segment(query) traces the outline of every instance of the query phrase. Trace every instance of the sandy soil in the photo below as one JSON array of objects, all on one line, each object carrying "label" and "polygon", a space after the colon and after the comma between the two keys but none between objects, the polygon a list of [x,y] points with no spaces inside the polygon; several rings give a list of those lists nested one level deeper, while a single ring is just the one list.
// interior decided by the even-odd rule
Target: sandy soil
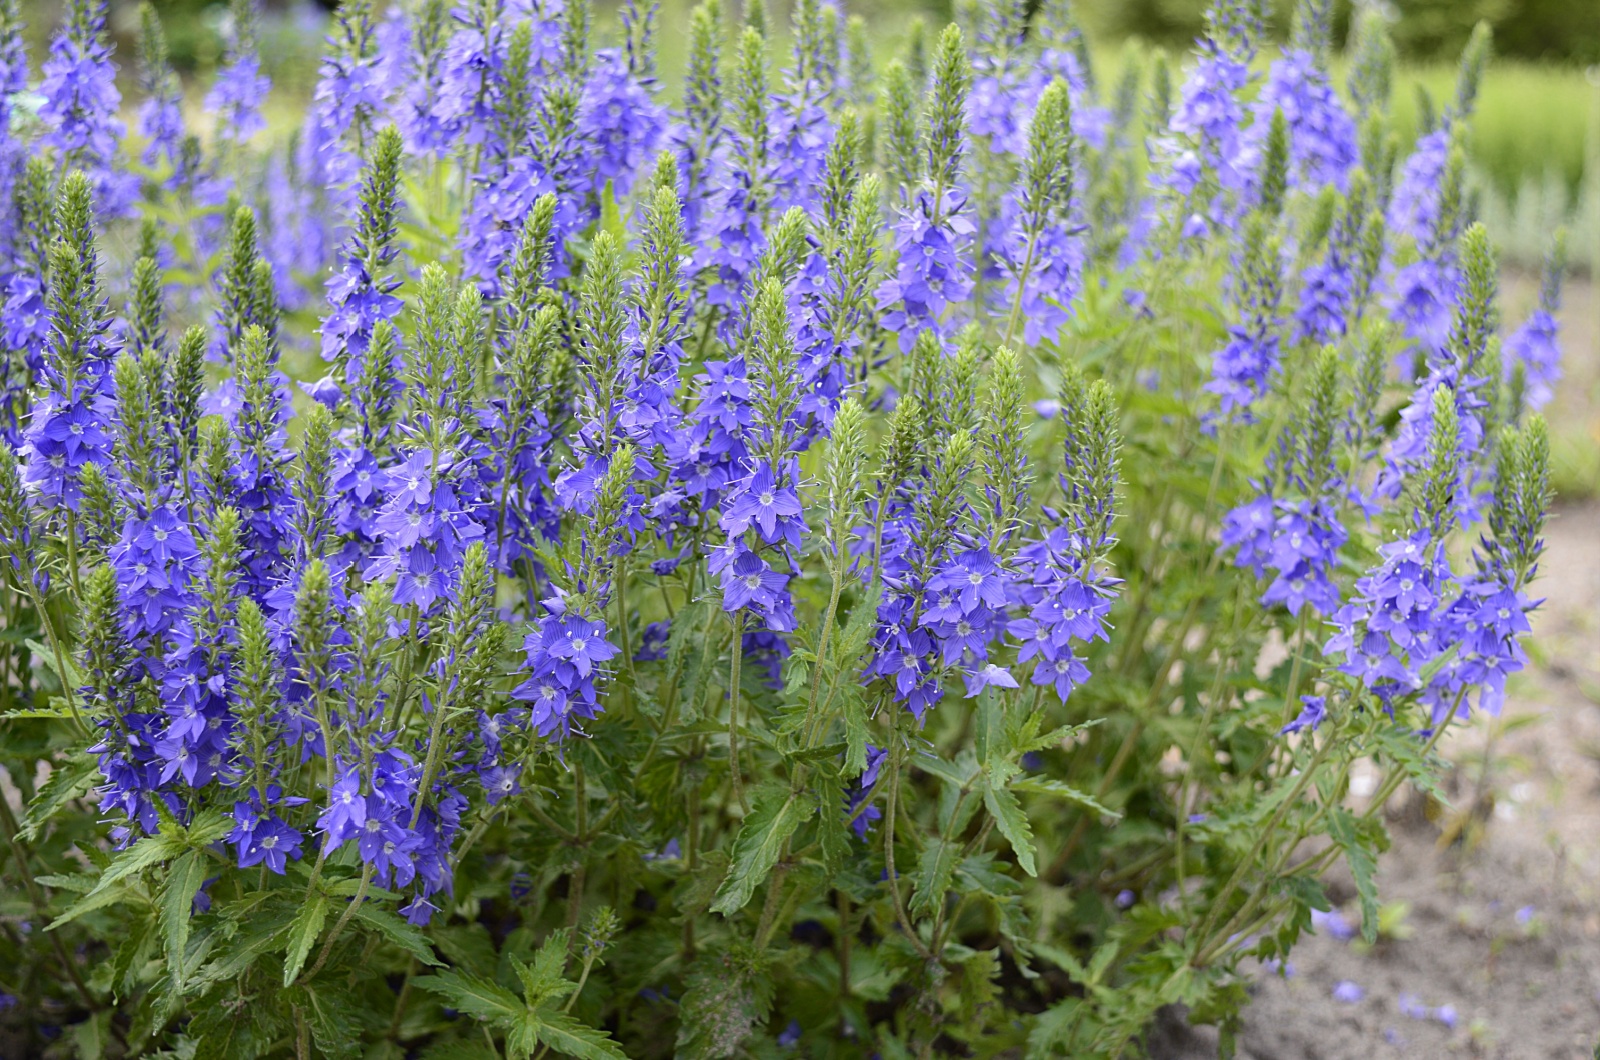
[{"label": "sandy soil", "polygon": [[[1497,723],[1484,719],[1446,739],[1445,752],[1456,766],[1449,780],[1452,810],[1426,805],[1418,797],[1394,807],[1389,824],[1396,843],[1380,865],[1381,897],[1395,910],[1397,929],[1371,949],[1340,938],[1339,923],[1327,923],[1298,949],[1287,969],[1261,970],[1239,1044],[1242,1060],[1373,1060],[1389,1056],[1585,1060],[1600,1057],[1600,502],[1586,501],[1561,506],[1547,528],[1548,549],[1535,590],[1547,600],[1535,616],[1534,666],[1513,683],[1507,707]],[[1600,443],[1600,292],[1585,283],[1569,289],[1563,316],[1567,378],[1549,410],[1553,430]],[[1155,1060],[1196,1060],[1216,1056],[1215,1035],[1188,1027],[1176,1013],[1149,1042]],[[1535,295],[1529,278],[1512,278],[1507,285],[1508,318],[1516,323]],[[1329,890],[1350,926],[1360,921],[1351,885],[1335,875]]]}]

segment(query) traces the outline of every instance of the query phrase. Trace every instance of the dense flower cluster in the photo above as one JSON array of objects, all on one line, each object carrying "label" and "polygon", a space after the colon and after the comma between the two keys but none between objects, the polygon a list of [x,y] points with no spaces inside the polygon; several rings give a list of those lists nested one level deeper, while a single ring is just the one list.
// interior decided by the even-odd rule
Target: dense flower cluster
[{"label": "dense flower cluster", "polygon": [[[91,789],[123,878],[171,860],[158,919],[116,963],[131,983],[163,952],[172,996],[234,980],[269,951],[304,1052],[331,1033],[305,991],[348,928],[426,964],[431,942],[471,965],[480,936],[439,930],[452,917],[520,916],[485,880],[534,842],[540,905],[560,876],[571,912],[535,957],[529,931],[506,929],[505,982],[449,1011],[518,1022],[507,1041],[610,1057],[556,1000],[597,972],[611,913],[582,922],[586,872],[660,872],[673,881],[686,1015],[726,976],[773,1004],[767,948],[790,915],[841,917],[840,939],[895,940],[894,976],[991,953],[953,940],[966,908],[946,891],[983,893],[1019,967],[1036,943],[990,824],[1022,872],[1100,886],[1078,860],[1082,835],[1117,819],[1118,771],[1154,737],[1187,765],[1181,786],[1161,778],[1131,848],[1168,828],[1230,865],[1247,844],[1208,835],[1187,775],[1254,758],[1239,806],[1289,780],[1296,753],[1382,715],[1409,741],[1474,706],[1493,711],[1519,667],[1545,505],[1542,406],[1558,376],[1559,247],[1533,315],[1500,346],[1491,251],[1462,191],[1462,140],[1484,47],[1476,38],[1454,103],[1399,166],[1355,131],[1385,113],[1382,49],[1363,51],[1348,103],[1328,76],[1328,3],[1302,3],[1291,48],[1259,65],[1257,4],[1218,3],[1177,92],[1163,62],[1102,96],[1065,3],[981,5],[879,69],[862,26],[825,0],[794,4],[794,56],[775,74],[763,4],[729,34],[714,0],[693,15],[682,105],[656,83],[653,11],[625,4],[620,45],[598,47],[584,0],[346,1],[332,21],[305,121],[270,137],[260,4],[234,0],[202,128],[189,128],[154,10],[143,17],[137,165],[127,158],[103,0],[73,0],[33,82],[14,0],[0,0],[0,525],[7,651],[40,653],[0,684],[57,689],[35,708],[94,771],[61,769],[61,806]],[[1244,938],[1252,907],[1229,907],[1243,864],[1180,958],[1196,971]],[[1024,799],[1065,798],[1082,816],[1040,874]],[[765,910],[750,941],[694,932],[708,908],[732,920],[771,876]],[[1236,695],[1255,659],[1265,629],[1294,652],[1293,675]],[[299,902],[236,968],[219,954],[284,909]],[[900,791],[925,781],[950,785],[914,823]],[[191,942],[174,925],[216,902],[228,919]],[[1197,895],[1181,854],[1149,893]],[[650,915],[659,896],[632,878],[615,890]],[[910,908],[894,858],[917,846]],[[821,879],[838,883],[838,902],[792,898]],[[1451,543],[1483,523],[1470,563]],[[35,83],[37,121],[11,112]]]}]

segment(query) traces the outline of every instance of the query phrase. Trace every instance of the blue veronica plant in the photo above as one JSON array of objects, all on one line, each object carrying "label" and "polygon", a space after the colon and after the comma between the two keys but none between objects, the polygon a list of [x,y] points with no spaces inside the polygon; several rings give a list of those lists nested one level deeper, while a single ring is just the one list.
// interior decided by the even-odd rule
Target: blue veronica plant
[{"label": "blue veronica plant", "polygon": [[[1387,102],[1392,57],[1381,19],[1364,10],[1344,88],[1330,77],[1329,4],[1305,0],[1288,46],[1261,55],[1264,14],[1251,2],[1220,2],[1182,67],[1136,53],[1108,92],[1068,4],[959,5],[959,23],[875,57],[873,27],[827,0],[800,0],[782,57],[764,4],[716,1],[659,30],[656,11],[632,3],[600,20],[584,0],[352,1],[302,33],[323,39],[313,95],[300,116],[270,97],[259,41],[296,30],[240,0],[224,24],[206,124],[186,129],[157,11],[146,6],[128,141],[104,8],[72,0],[45,57],[36,116],[17,4],[0,0],[0,764],[23,799],[0,801],[15,930],[0,938],[23,1011],[47,1016],[112,1055],[846,1056],[981,1052],[1118,1058],[1177,1002],[1231,1033],[1252,959],[1281,960],[1327,900],[1319,881],[1342,858],[1374,938],[1383,802],[1403,784],[1436,782],[1438,740],[1479,712],[1494,713],[1525,665],[1549,469],[1539,409],[1558,378],[1559,241],[1533,314],[1502,340],[1493,259],[1464,189],[1465,147],[1487,37],[1468,47],[1456,99],[1397,163]],[[683,90],[657,83],[656,33],[688,41]],[[1345,783],[1358,757],[1386,772],[1363,803]],[[44,1016],[19,1031],[31,1056],[48,1047]]]}]

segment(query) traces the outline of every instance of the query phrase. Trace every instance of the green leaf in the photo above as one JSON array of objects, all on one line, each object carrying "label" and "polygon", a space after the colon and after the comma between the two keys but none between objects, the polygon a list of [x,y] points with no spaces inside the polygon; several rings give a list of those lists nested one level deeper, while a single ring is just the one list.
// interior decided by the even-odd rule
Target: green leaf
[{"label": "green leaf", "polygon": [[351,1002],[353,998],[349,992],[341,990],[317,991],[303,985],[285,994],[303,1015],[320,1054],[333,1060],[350,1060],[362,1054],[359,1044],[361,1033],[359,1016]]},{"label": "green leaf", "polygon": [[966,789],[971,786],[977,775],[977,767],[969,751],[968,752],[957,756],[956,761],[950,762],[930,754],[919,754],[914,757],[911,764],[916,768],[932,775],[960,789]]},{"label": "green leaf", "polygon": [[984,802],[1002,834],[1007,838],[1016,854],[1019,864],[1029,876],[1037,876],[1033,836],[1028,819],[1015,795],[1006,787],[996,785],[994,777],[989,777],[984,786]]},{"label": "green leaf", "polygon": [[70,719],[75,716],[62,697],[50,697],[49,706],[17,708],[0,713],[0,720]]},{"label": "green leaf", "polygon": [[564,996],[575,988],[575,984],[564,978],[564,974],[569,949],[570,931],[564,927],[551,933],[539,949],[531,966],[513,958],[512,963],[523,985],[525,1002],[530,1006],[536,1006],[547,1000]]},{"label": "green leaf", "polygon": [[1047,795],[1062,799],[1095,813],[1118,820],[1122,815],[1116,811],[1110,809],[1088,794],[1056,779],[1045,777],[1029,777],[1014,780],[1009,786],[1012,791],[1017,793]]},{"label": "green leaf", "polygon": [[328,898],[320,892],[314,892],[309,899],[301,906],[289,928],[287,953],[284,966],[283,983],[285,987],[291,986],[298,976],[326,920],[329,908]]},{"label": "green leaf", "polygon": [[810,814],[812,807],[810,801],[797,798],[781,787],[771,787],[758,794],[756,804],[750,816],[744,821],[736,840],[730,869],[710,909],[730,916],[748,903],[754,892],[766,879],[779,857],[785,843]]},{"label": "green leaf", "polygon": [[542,1008],[534,1015],[536,1036],[539,1042],[560,1053],[586,1060],[626,1060],[626,1055],[604,1031],[592,1028],[553,1008]]},{"label": "green leaf", "polygon": [[1010,750],[1010,742],[1006,731],[1004,711],[998,696],[992,689],[985,689],[980,696],[975,718],[975,742],[978,761],[986,768],[1006,757]]},{"label": "green leaf", "polygon": [[741,1054],[744,1043],[770,1017],[775,991],[764,956],[746,944],[736,942],[729,952],[704,952],[686,979],[679,1014],[675,1056],[684,1060],[721,1060]]},{"label": "green leaf", "polygon": [[284,932],[293,919],[292,913],[284,910],[254,915],[244,921],[248,928],[226,942],[216,960],[196,974],[210,982],[228,982],[238,979],[260,955],[282,948],[284,944]]},{"label": "green leaf", "polygon": [[29,842],[36,838],[40,830],[62,807],[88,790],[98,773],[98,763],[91,755],[75,755],[65,762],[55,765],[50,776],[34,795],[22,820],[19,835],[24,842]]},{"label": "green leaf", "polygon": [[188,845],[197,848],[204,848],[229,833],[233,827],[233,819],[221,811],[212,809],[203,812],[183,831]]},{"label": "green leaf", "polygon": [[[116,856],[100,877],[95,887],[84,900],[86,902],[104,892],[114,884],[125,878],[162,861],[182,851],[186,845],[180,840],[164,834],[144,838]],[[74,906],[57,923],[70,919],[77,915]]]},{"label": "green leaf", "polygon": [[186,975],[186,959],[194,898],[206,878],[206,858],[198,851],[190,850],[179,856],[173,864],[162,889],[158,909],[162,939],[169,971],[176,990],[181,993]]},{"label": "green leaf", "polygon": [[47,925],[46,930],[54,930],[84,915],[121,902],[128,897],[127,889],[120,887],[101,889],[97,888],[76,902]]},{"label": "green leaf", "polygon": [[64,676],[58,667],[56,653],[49,647],[36,640],[26,641],[27,646],[57,677],[64,688],[78,688],[88,683],[82,672],[68,655],[62,659],[67,672]]},{"label": "green leaf", "polygon": [[865,699],[853,685],[840,690],[841,709],[847,749],[844,764],[845,774],[852,777],[860,776],[865,771],[869,730]]},{"label": "green leaf", "polygon": [[436,957],[426,937],[414,927],[391,912],[364,902],[354,913],[354,918],[376,929],[387,938],[423,963],[435,967],[441,966],[442,962]]},{"label": "green leaf", "polygon": [[867,592],[852,608],[849,618],[837,642],[837,646],[831,654],[834,668],[841,671],[853,671],[857,666],[860,656],[865,649],[870,634],[876,625],[877,613],[882,591],[881,587],[875,584]]},{"label": "green leaf", "polygon": [[72,1027],[72,1039],[80,1060],[103,1060],[107,1044],[111,1041],[110,1024],[111,1012],[107,1010],[93,1015],[88,1019]]},{"label": "green leaf", "polygon": [[1378,893],[1375,878],[1378,851],[1375,842],[1361,830],[1359,823],[1349,811],[1342,807],[1335,807],[1329,814],[1329,835],[1343,852],[1357,889],[1362,917],[1362,937],[1369,944],[1377,942],[1379,911]]},{"label": "green leaf", "polygon": [[429,976],[413,978],[413,985],[443,997],[451,1008],[503,1028],[513,1027],[527,1015],[527,1009],[523,1001],[510,991],[488,980],[446,969]]},{"label": "green leaf", "polygon": [[140,917],[133,919],[114,955],[111,976],[111,988],[113,996],[120,999],[131,993],[136,983],[136,966],[140,961],[140,957],[151,937],[153,924],[150,917]]},{"label": "green leaf", "polygon": [[961,846],[938,838],[923,849],[916,878],[916,888],[909,907],[912,916],[931,916],[938,910],[952,882],[955,867],[960,856]]},{"label": "green leaf", "polygon": [[850,839],[843,809],[845,802],[844,787],[839,776],[830,769],[823,767],[812,773],[812,784],[820,809],[816,836],[820,844],[823,862],[830,874],[837,872],[850,856]]}]

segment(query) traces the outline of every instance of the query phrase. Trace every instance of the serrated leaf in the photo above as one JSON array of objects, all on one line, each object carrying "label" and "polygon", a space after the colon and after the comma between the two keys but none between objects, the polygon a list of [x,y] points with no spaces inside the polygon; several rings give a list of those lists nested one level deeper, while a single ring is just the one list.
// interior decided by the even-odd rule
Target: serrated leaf
[{"label": "serrated leaf", "polygon": [[513,965],[522,983],[527,1004],[535,1006],[548,999],[564,996],[576,986],[564,977],[570,941],[570,931],[564,927],[551,933],[537,952],[531,965],[513,960]]},{"label": "serrated leaf", "polygon": [[102,1060],[107,1046],[111,1040],[110,1029],[111,1011],[103,1011],[93,1015],[88,1019],[72,1027],[72,1038],[79,1060]]},{"label": "serrated leaf", "polygon": [[[78,906],[92,900],[123,879],[178,853],[184,849],[184,843],[170,836],[158,835],[143,838],[131,847],[115,856],[98,880],[95,887]],[[88,910],[78,910],[76,905],[58,919],[57,924],[72,919]]]},{"label": "serrated leaf", "polygon": [[1370,944],[1377,941],[1379,914],[1378,894],[1375,878],[1377,866],[1377,851],[1369,838],[1363,835],[1354,816],[1343,807],[1334,807],[1329,816],[1329,835],[1343,852],[1357,889],[1361,911],[1361,931],[1363,939]]},{"label": "serrated leaf", "polygon": [[386,909],[375,907],[370,903],[364,903],[354,912],[354,918],[376,929],[386,937],[425,964],[436,967],[442,964],[435,955],[425,936],[414,927]]},{"label": "serrated leaf", "polygon": [[916,879],[916,887],[909,908],[913,916],[931,916],[939,909],[951,885],[955,868],[960,856],[960,845],[940,838],[926,845],[921,853]]},{"label": "serrated leaf", "polygon": [[329,906],[327,897],[315,891],[310,898],[301,906],[289,928],[283,978],[283,983],[286,988],[295,982],[327,918]]},{"label": "serrated leaf", "polygon": [[27,646],[46,666],[55,675],[64,688],[79,688],[88,683],[82,672],[69,656],[60,660],[65,666],[67,672],[64,676],[58,667],[58,660],[56,654],[52,649],[36,640],[26,640]]},{"label": "serrated leaf", "polygon": [[881,599],[881,587],[874,584],[852,608],[849,618],[837,642],[832,661],[835,670],[852,671],[857,667],[860,656],[865,649],[870,634],[876,625],[878,605]]},{"label": "serrated leaf", "polygon": [[151,934],[153,924],[149,917],[140,917],[132,920],[121,943],[117,946],[113,959],[111,979],[111,989],[114,997],[121,998],[133,989],[135,982],[135,965]]},{"label": "serrated leaf", "polygon": [[194,978],[212,983],[234,981],[261,955],[281,948],[284,943],[284,930],[292,920],[292,914],[285,910],[254,915],[245,921],[246,929],[224,943],[215,961],[197,972]]},{"label": "serrated leaf", "polygon": [[846,743],[845,774],[854,778],[865,772],[869,729],[865,699],[852,684],[840,691],[841,707]]},{"label": "serrated leaf", "polygon": [[1005,757],[1010,752],[1010,742],[1006,729],[1004,712],[998,696],[993,689],[985,689],[980,695],[975,717],[975,745],[978,762],[988,768]]},{"label": "serrated leaf", "polygon": [[347,1060],[362,1055],[359,1044],[360,1028],[358,1014],[350,1003],[349,992],[338,990],[315,991],[307,987],[300,987],[286,994],[303,1015],[319,1052],[332,1060]]},{"label": "serrated leaf", "polygon": [[221,811],[213,809],[202,812],[185,830],[185,838],[189,845],[196,847],[204,847],[228,834],[233,829],[233,819]]},{"label": "serrated leaf", "polygon": [[49,777],[30,801],[22,820],[19,835],[24,842],[29,842],[36,838],[41,828],[67,803],[80,796],[89,789],[98,771],[98,763],[91,755],[78,755],[63,763],[56,764]]},{"label": "serrated leaf", "polygon": [[936,756],[923,753],[913,758],[912,763],[916,768],[928,773],[947,783],[963,789],[971,787],[977,773],[976,765],[969,753],[964,756],[965,762],[960,758],[955,762],[950,762]]},{"label": "serrated leaf", "polygon": [[675,1056],[684,1060],[723,1060],[740,1054],[746,1040],[770,1017],[775,991],[763,957],[738,943],[727,953],[705,952],[688,975],[680,1006]]},{"label": "serrated leaf", "polygon": [[828,769],[819,769],[812,776],[812,786],[816,793],[819,814],[817,832],[824,865],[830,874],[837,872],[844,864],[850,853],[849,832],[844,813],[845,803],[844,787],[838,775]]},{"label": "serrated leaf", "polygon": [[626,1060],[626,1055],[604,1031],[592,1028],[553,1008],[543,1008],[534,1015],[534,1031],[539,1042],[550,1047],[554,1051],[584,1060]]},{"label": "serrated leaf", "polygon": [[1005,786],[997,786],[992,776],[984,785],[984,801],[998,828],[1010,843],[1021,867],[1030,876],[1037,876],[1033,836],[1028,819],[1015,795]]},{"label": "serrated leaf", "polygon": [[49,706],[17,708],[0,713],[0,720],[36,720],[47,719],[62,720],[74,718],[73,712],[61,697],[51,697]]},{"label": "serrated leaf", "polygon": [[194,897],[206,878],[206,864],[204,855],[191,849],[178,857],[172,865],[162,889],[158,909],[163,946],[174,989],[181,993],[185,979],[186,969],[185,961],[191,929],[191,918]]},{"label": "serrated leaf", "polygon": [[128,896],[126,889],[119,887],[101,889],[97,888],[77,901],[59,916],[55,918],[46,927],[46,931],[53,930],[84,915],[121,902]]},{"label": "serrated leaf", "polygon": [[1013,780],[1009,786],[1011,790],[1018,793],[1046,795],[1062,799],[1098,814],[1120,820],[1121,814],[1105,806],[1090,795],[1056,779],[1045,777],[1028,777]]},{"label": "serrated leaf", "polygon": [[413,986],[435,993],[445,999],[449,1006],[465,1014],[505,1028],[515,1025],[528,1013],[525,1003],[509,990],[491,981],[446,969],[431,975],[412,979]]},{"label": "serrated leaf", "polygon": [[809,800],[802,801],[781,787],[773,787],[761,792],[751,814],[743,823],[735,843],[729,872],[710,908],[729,917],[748,903],[755,890],[766,880],[782,851],[784,844],[809,815],[812,808]]}]

